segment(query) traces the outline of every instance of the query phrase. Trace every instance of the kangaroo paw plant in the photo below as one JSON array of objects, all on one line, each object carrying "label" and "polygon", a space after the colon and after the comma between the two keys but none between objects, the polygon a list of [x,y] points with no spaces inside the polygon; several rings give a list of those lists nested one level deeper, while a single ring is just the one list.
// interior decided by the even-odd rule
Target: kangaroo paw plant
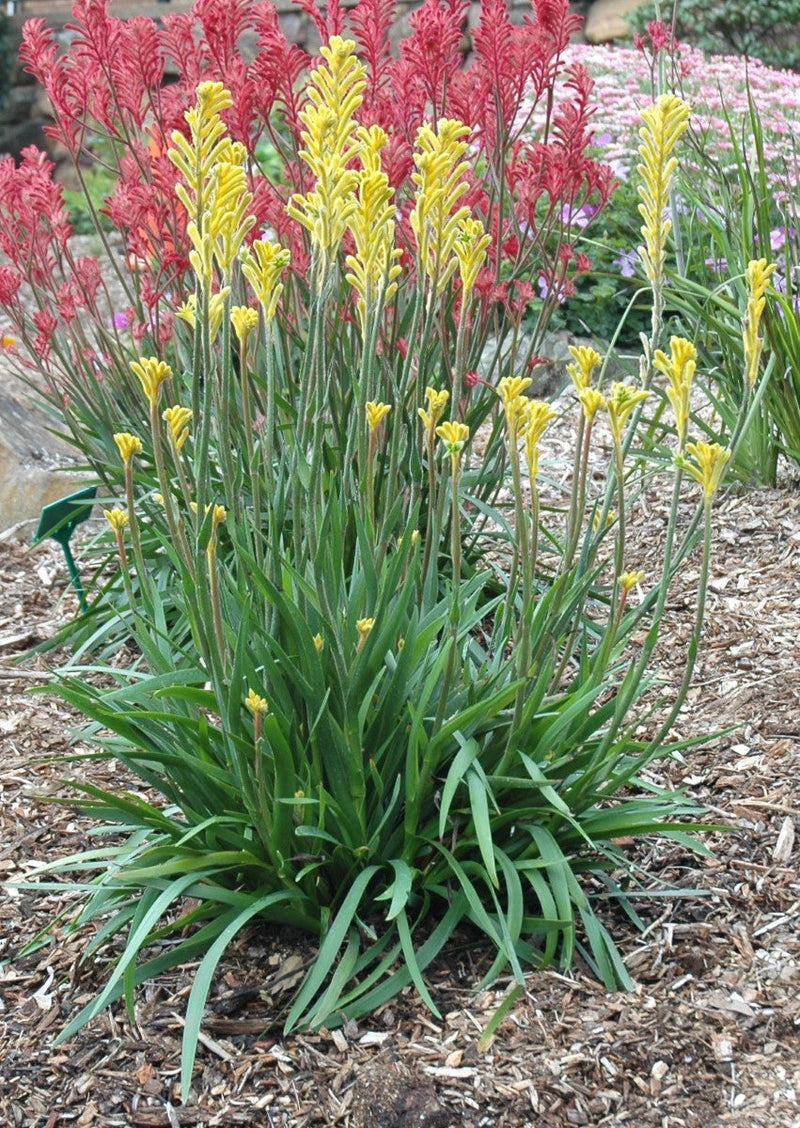
[{"label": "kangaroo paw plant", "polygon": [[[41,186],[39,217],[14,203],[11,228],[30,248],[3,269],[4,298],[76,445],[113,495],[104,539],[116,577],[90,612],[99,638],[116,623],[135,655],[126,667],[77,657],[57,675],[56,690],[90,720],[80,734],[140,781],[135,791],[82,785],[83,805],[108,832],[108,844],[45,868],[74,875],[85,901],[73,925],[91,935],[86,954],[119,940],[116,962],[101,993],[68,1023],[65,1039],[123,994],[133,1012],[138,984],[170,967],[200,958],[186,1012],[182,1091],[188,1092],[205,1002],[220,957],[244,927],[292,926],[313,936],[317,952],[285,1010],[274,1014],[287,1031],[364,1015],[409,986],[438,1014],[424,972],[457,930],[480,935],[489,953],[483,983],[582,954],[609,987],[631,983],[601,909],[617,897],[635,922],[636,888],[652,883],[619,844],[639,834],[687,839],[692,805],[641,772],[677,747],[668,737],[689,685],[702,625],[713,504],[730,452],[687,437],[695,349],[680,337],[659,348],[668,189],[689,107],[669,97],[644,113],[641,150],[643,258],[653,290],[653,335],[644,345],[639,382],[603,385],[600,353],[573,348],[575,471],[559,512],[543,473],[554,409],[533,397],[522,351],[499,347],[476,377],[489,337],[517,339],[520,303],[537,273],[566,281],[564,204],[611,189],[607,172],[584,157],[590,92],[579,68],[564,76],[558,60],[572,28],[566,3],[536,2],[532,21],[512,29],[502,4],[484,3],[471,69],[457,69],[461,5],[426,4],[412,17],[413,33],[393,60],[381,44],[388,6],[363,0],[348,16],[331,3],[314,68],[280,40],[271,6],[230,5],[260,33],[258,58],[217,73],[223,4],[197,4],[206,39],[186,39],[189,19],[168,17],[160,34],[142,21],[116,22],[88,0],[74,48],[57,59],[41,24],[28,25],[26,50],[60,112],[58,128],[76,145],[88,106],[120,165],[121,180],[107,208],[123,229],[133,334],[103,320],[96,267],[70,257],[69,228],[37,157],[3,173],[6,193],[24,181]],[[702,576],[685,670],[663,706],[653,663],[670,581],[696,547]],[[643,479],[666,476],[672,498],[662,570],[647,577],[629,548],[628,518]],[[184,45],[185,77],[173,88],[134,68],[135,41],[152,35],[157,60]],[[71,270],[59,304],[35,334],[15,302],[24,283],[47,305],[47,285]],[[639,442],[645,404],[660,394],[674,409],[672,439],[655,450]],[[516,116],[524,94],[552,103],[552,123],[538,140],[523,142]],[[257,131],[287,155],[284,179],[266,182],[258,166]],[[755,282],[746,338],[756,366],[762,290]],[[587,471],[599,434],[612,453],[600,485]],[[78,76],[96,78],[97,98],[77,106]],[[680,503],[696,506],[679,532]]]}]

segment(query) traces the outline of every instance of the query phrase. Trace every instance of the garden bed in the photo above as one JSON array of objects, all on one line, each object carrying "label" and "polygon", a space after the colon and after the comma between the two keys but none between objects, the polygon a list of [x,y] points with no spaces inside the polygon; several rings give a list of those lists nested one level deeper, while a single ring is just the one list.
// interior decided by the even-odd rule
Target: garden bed
[{"label": "garden bed", "polygon": [[[699,888],[705,896],[678,900],[658,896],[639,908],[648,925],[643,935],[622,917],[608,921],[637,985],[633,993],[609,994],[579,965],[566,975],[552,969],[526,977],[526,991],[500,1025],[488,1052],[479,1052],[478,1041],[509,984],[475,996],[472,988],[491,958],[464,935],[429,972],[430,989],[445,1019],[435,1020],[410,990],[373,1017],[335,1031],[284,1037],[270,1026],[274,1002],[310,953],[306,939],[269,928],[250,927],[226,954],[212,989],[191,1101],[184,1107],[179,1092],[181,1021],[192,969],[167,975],[139,992],[134,1026],[120,1006],[95,1020],[66,1046],[52,1047],[59,1029],[102,986],[109,953],[101,951],[96,965],[79,965],[86,937],[68,935],[62,924],[30,956],[14,958],[59,913],[73,910],[66,897],[2,890],[0,1121],[18,1128],[274,1125],[343,1125],[358,1128],[469,1125],[549,1128],[562,1125],[768,1128],[800,1126],[800,880],[798,876],[800,596],[800,494],[787,489],[721,495],[716,505],[716,537],[705,644],[689,700],[676,728],[683,737],[736,724],[737,729],[659,770],[710,808],[710,817],[733,828],[709,838],[713,859],[661,842],[646,855],[647,870],[675,886]],[[118,783],[118,769],[102,761],[71,765],[51,759],[67,752],[73,717],[58,700],[26,693],[47,680],[42,659],[14,666],[20,650],[47,636],[75,605],[57,549],[6,536],[0,545],[0,867],[3,879],[20,879],[31,862],[59,857],[91,846],[90,822],[65,806],[46,806],[42,797],[70,794],[62,776]],[[669,601],[666,665],[674,645],[676,669],[692,614],[695,583],[690,559]],[[631,544],[655,555],[663,527],[660,497],[651,494],[632,520]]]}]

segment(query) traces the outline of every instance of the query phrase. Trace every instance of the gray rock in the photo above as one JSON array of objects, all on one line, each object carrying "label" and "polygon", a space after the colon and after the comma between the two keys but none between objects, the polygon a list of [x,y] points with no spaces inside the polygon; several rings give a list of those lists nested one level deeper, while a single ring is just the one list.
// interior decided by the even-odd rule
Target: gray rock
[{"label": "gray rock", "polygon": [[24,389],[10,386],[7,379],[0,391],[0,532],[27,520],[37,521],[43,507],[67,495],[86,483],[76,472],[73,450],[49,432],[52,422],[44,412],[33,404]]}]

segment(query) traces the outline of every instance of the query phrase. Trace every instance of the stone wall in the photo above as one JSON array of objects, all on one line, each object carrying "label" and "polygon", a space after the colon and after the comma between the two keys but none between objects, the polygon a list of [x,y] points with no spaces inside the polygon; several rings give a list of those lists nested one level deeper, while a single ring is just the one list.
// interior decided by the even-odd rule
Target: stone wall
[{"label": "stone wall", "polygon": [[[49,113],[47,99],[31,77],[17,63],[12,67],[11,84],[0,110],[0,153],[10,153],[16,156],[28,145],[33,144],[48,148],[49,144],[43,132]],[[624,33],[623,14],[642,0],[576,0],[572,7],[579,14],[587,17],[586,29],[592,42],[600,42]],[[56,30],[58,36],[66,45],[70,34],[64,27],[71,15],[71,0],[16,0],[15,12],[11,17],[12,34],[17,44],[23,20],[36,16],[44,17]],[[289,0],[277,0],[282,26],[288,38],[311,51],[319,44],[312,20]],[[185,11],[192,7],[193,0],[167,0],[161,3],[150,0],[117,0],[111,9],[114,15],[125,18],[135,15],[145,15],[157,19],[167,12]],[[399,0],[396,33],[399,38],[408,31],[408,16],[419,3],[412,0]],[[530,0],[509,0],[513,14],[520,19],[531,10]],[[470,27],[478,21],[481,5],[473,1],[469,16]],[[465,38],[465,50],[470,42]]]}]

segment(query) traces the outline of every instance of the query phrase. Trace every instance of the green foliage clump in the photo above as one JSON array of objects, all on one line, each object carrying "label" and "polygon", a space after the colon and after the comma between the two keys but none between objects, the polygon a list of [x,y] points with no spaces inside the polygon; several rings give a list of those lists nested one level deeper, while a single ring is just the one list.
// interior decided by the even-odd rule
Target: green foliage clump
[{"label": "green foliage clump", "polygon": [[608,204],[592,229],[591,236],[577,238],[578,249],[588,255],[591,261],[591,269],[578,275],[574,281],[574,293],[555,310],[551,323],[553,329],[564,329],[577,336],[590,338],[598,342],[615,342],[620,349],[638,349],[641,333],[650,331],[651,309],[636,270],[637,254],[635,248],[640,240],[641,218],[638,211],[639,198],[633,181],[620,181]]},{"label": "green foliage clump", "polygon": [[[727,0],[721,3],[710,0],[680,0],[674,7],[674,33],[677,39],[712,53],[736,54],[762,60],[766,65],[780,69],[800,70],[800,0],[773,0],[769,4],[759,0]],[[655,6],[645,4],[635,10],[629,21],[636,30],[643,30],[651,20],[659,18],[672,23],[673,5],[666,2]]]}]

